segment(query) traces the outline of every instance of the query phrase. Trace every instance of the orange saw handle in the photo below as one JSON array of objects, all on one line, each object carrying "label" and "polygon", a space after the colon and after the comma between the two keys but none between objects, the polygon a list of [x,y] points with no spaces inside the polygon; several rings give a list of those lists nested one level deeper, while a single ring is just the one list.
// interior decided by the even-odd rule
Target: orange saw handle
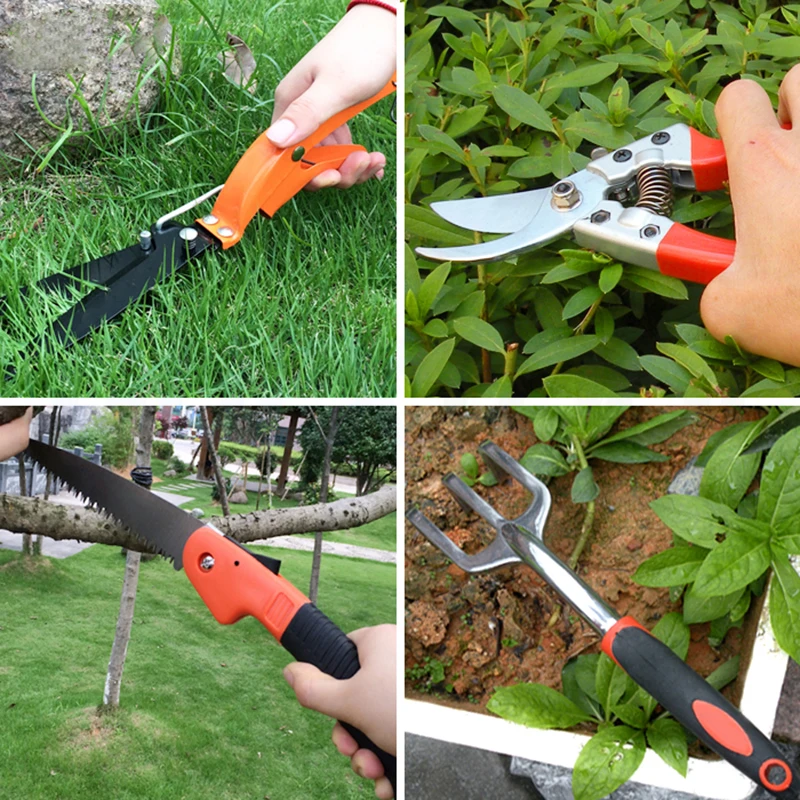
[{"label": "orange saw handle", "polygon": [[313,134],[292,148],[280,148],[271,143],[265,133],[258,137],[237,164],[225,184],[210,215],[196,221],[221,242],[223,249],[229,249],[241,239],[246,227],[259,210],[270,216],[299,192],[316,176],[329,169],[338,169],[347,157],[354,152],[365,152],[365,148],[355,145],[316,146],[322,140],[359,113],[396,90],[396,75],[375,95],[340,112],[326,121]]}]

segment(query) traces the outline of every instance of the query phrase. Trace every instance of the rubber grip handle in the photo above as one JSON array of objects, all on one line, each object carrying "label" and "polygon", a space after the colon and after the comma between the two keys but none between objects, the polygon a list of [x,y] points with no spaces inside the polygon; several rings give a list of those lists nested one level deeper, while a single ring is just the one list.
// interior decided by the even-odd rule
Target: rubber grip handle
[{"label": "rubber grip handle", "polygon": [[723,143],[720,139],[709,137],[690,127],[691,143],[691,162],[696,188],[700,192],[720,190],[728,180],[728,168],[726,155]]},{"label": "rubber grip handle", "polygon": [[686,728],[717,753],[766,790],[781,798],[798,798],[800,791],[799,779],[778,748],[725,698],[665,645],[631,618],[623,618],[604,636],[602,649],[643,688],[649,693]]},{"label": "rubber grip handle", "polygon": [[[354,676],[360,669],[360,664],[356,645],[322,612],[314,604],[308,603],[299,609],[287,627],[280,642],[298,661],[312,664],[325,673],[339,680],[346,680]],[[340,722],[361,748],[370,750],[376,754],[384,768],[385,775],[395,789],[397,768],[396,757],[379,748],[361,731],[348,723]]]},{"label": "rubber grip handle", "polygon": [[736,242],[707,234],[675,222],[669,229],[659,244],[655,254],[659,269],[663,274],[706,285],[729,266],[734,259]]}]

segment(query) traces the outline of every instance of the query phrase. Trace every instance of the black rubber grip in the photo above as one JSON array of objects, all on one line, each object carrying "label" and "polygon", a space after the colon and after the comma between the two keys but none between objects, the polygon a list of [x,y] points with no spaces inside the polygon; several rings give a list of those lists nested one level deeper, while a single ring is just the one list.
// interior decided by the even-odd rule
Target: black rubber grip
[{"label": "black rubber grip", "polygon": [[778,748],[724,697],[664,644],[645,630],[633,626],[619,629],[611,642],[611,650],[619,665],[686,728],[717,753],[766,790],[781,798],[800,798],[800,778]]},{"label": "black rubber grip", "polygon": [[[356,645],[322,612],[312,602],[302,606],[288,625],[281,639],[281,644],[299,661],[309,663],[336,679],[343,680],[350,678],[357,673],[360,667]],[[376,754],[383,765],[385,775],[396,790],[396,757],[379,748],[362,732],[348,723],[340,722],[361,748],[370,750]]]}]

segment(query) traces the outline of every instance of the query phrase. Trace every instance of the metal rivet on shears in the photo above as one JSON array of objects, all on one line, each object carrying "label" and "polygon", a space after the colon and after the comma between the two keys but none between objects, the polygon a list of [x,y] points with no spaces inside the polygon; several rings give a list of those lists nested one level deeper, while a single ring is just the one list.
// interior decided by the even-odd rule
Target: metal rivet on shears
[{"label": "metal rivet on shears", "polygon": [[200,567],[205,571],[210,571],[214,567],[215,561],[212,555],[207,554],[200,560]]},{"label": "metal rivet on shears", "polygon": [[196,229],[189,227],[185,227],[179,232],[179,236],[186,244],[189,250],[193,250],[195,248],[198,237],[198,233]]},{"label": "metal rivet on shears", "polygon": [[219,221],[217,217],[212,214],[207,214],[202,219],[203,223],[207,225],[215,225]]},{"label": "metal rivet on shears", "polygon": [[655,225],[648,225],[641,229],[641,235],[645,238],[652,238],[656,236],[660,233],[659,227]]},{"label": "metal rivet on shears", "polygon": [[561,181],[554,186],[552,190],[552,203],[555,208],[559,210],[568,210],[574,207],[580,200],[580,195],[574,183],[570,181]]},{"label": "metal rivet on shears", "polygon": [[146,230],[140,233],[140,246],[143,251],[148,252],[152,247],[152,235],[150,231]]},{"label": "metal rivet on shears", "polygon": [[305,148],[301,146],[295,149],[292,154],[292,161],[297,162],[301,160],[305,154]]},{"label": "metal rivet on shears", "polygon": [[233,236],[233,230],[229,227],[222,227],[217,230],[218,235],[224,238],[228,238]]},{"label": "metal rivet on shears", "polygon": [[604,210],[600,210],[592,214],[590,218],[590,222],[596,224],[601,224],[608,221],[610,218],[610,213]]},{"label": "metal rivet on shears", "polygon": [[664,131],[662,131],[654,134],[651,138],[651,142],[656,145],[661,145],[665,144],[669,142],[671,138],[670,134]]},{"label": "metal rivet on shears", "polygon": [[629,160],[632,156],[632,152],[627,149],[622,149],[617,151],[613,155],[613,160],[616,162],[625,162]]}]

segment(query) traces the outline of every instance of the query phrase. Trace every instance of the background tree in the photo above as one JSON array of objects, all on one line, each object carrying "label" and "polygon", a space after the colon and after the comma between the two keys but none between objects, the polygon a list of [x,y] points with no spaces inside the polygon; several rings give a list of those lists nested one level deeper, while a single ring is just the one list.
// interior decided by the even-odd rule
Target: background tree
[{"label": "background tree", "polygon": [[208,407],[203,407],[202,414],[205,430],[205,439],[212,470],[216,484],[223,513],[226,518],[230,515],[227,492],[222,471],[222,467],[215,442],[219,442],[219,434],[224,416],[222,411],[218,409],[215,418],[215,432],[210,436],[211,426],[211,419]]}]

